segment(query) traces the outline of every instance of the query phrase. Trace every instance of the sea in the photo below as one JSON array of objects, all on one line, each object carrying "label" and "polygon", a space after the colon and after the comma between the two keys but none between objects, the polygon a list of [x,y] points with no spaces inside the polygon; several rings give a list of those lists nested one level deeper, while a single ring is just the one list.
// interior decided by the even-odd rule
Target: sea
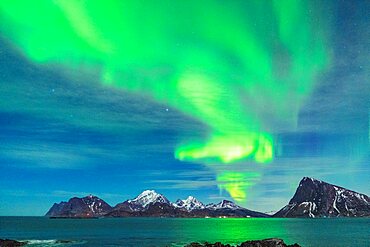
[{"label": "sea", "polygon": [[0,238],[5,238],[28,242],[28,246],[141,246],[145,247],[152,246],[183,246],[192,242],[218,242],[233,244],[238,244],[247,240],[256,240],[268,238],[281,238],[288,244],[297,243],[305,247],[357,246],[370,247],[370,218],[328,218],[304,219],[256,218],[107,218],[85,219],[50,219],[46,217],[0,217]]}]

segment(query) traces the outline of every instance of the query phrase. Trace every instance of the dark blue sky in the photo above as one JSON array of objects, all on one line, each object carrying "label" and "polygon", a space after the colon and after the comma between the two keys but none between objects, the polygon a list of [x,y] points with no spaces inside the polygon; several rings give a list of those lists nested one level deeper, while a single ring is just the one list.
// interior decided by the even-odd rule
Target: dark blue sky
[{"label": "dark blue sky", "polygon": [[[200,163],[183,162],[174,158],[174,151],[180,141],[189,137],[206,136],[208,126],[176,109],[154,100],[147,95],[110,88],[99,83],[96,75],[82,73],[71,78],[65,70],[57,66],[42,66],[31,61],[0,32],[0,215],[43,215],[54,202],[92,193],[99,196],[112,205],[135,196],[145,189],[154,189],[174,200],[192,195],[205,202],[214,202],[223,198],[230,199],[229,193],[218,189],[215,171]],[[330,68],[320,76],[313,91],[299,111],[296,127],[277,126],[273,130],[275,140],[275,160],[270,164],[256,168],[262,175],[261,179],[250,189],[246,206],[251,209],[263,211],[277,210],[289,201],[298,183],[303,176],[310,176],[360,192],[370,194],[370,132],[369,123],[370,106],[369,41],[370,27],[368,1],[337,1],[329,14],[333,18],[330,38],[332,59]],[[238,161],[234,169],[242,171],[249,169],[248,161]],[[227,166],[220,164],[216,170],[221,170]]]}]

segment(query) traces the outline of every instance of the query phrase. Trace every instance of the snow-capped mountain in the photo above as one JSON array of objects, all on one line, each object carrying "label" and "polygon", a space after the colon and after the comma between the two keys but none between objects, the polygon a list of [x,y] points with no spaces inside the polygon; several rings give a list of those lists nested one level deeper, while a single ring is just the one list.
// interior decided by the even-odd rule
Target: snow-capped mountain
[{"label": "snow-capped mountain", "polygon": [[126,214],[134,212],[142,212],[147,210],[150,206],[157,205],[167,205],[171,205],[171,203],[166,197],[161,194],[158,193],[153,190],[145,190],[135,198],[130,200],[127,200],[123,202],[116,205],[110,213],[110,214],[117,215]]},{"label": "snow-capped mountain", "polygon": [[[190,195],[186,200],[178,200],[174,203],[170,202],[166,197],[152,190],[145,190],[135,198],[118,204],[113,208],[103,200],[95,196],[90,195],[82,198],[73,197],[67,202],[55,203],[49,210],[46,215],[50,217],[99,217],[103,216],[108,217],[270,217],[270,215],[254,211],[249,210],[238,205],[231,201],[225,200],[213,205],[213,203],[206,205]],[[362,194],[334,185],[312,178],[304,177],[301,181],[294,195],[289,204],[273,215],[273,217],[341,217],[345,216],[352,217],[357,217],[370,216],[370,198],[366,195]]]},{"label": "snow-capped mountain", "polygon": [[194,197],[193,196],[189,196],[188,198],[184,200],[180,200],[180,199],[176,201],[177,202],[173,204],[175,207],[187,210],[187,211],[191,211],[197,209],[204,209],[205,207],[205,205]]},{"label": "snow-capped mountain", "polygon": [[145,208],[150,204],[158,203],[171,204],[169,200],[161,194],[158,193],[153,190],[145,190],[134,199],[132,200],[128,200],[129,203],[137,205],[143,207],[141,208]]},{"label": "snow-capped mountain", "polygon": [[304,177],[300,182],[295,194],[288,204],[274,215],[274,217],[350,217],[370,216],[370,199],[368,196],[331,184],[312,178]]},{"label": "snow-capped mountain", "polygon": [[207,216],[216,217],[224,217],[222,216],[229,217],[269,217],[269,216],[263,213],[258,212],[247,209],[240,206],[231,201],[227,200],[222,200],[222,201],[216,204],[211,203],[211,204],[206,205],[206,207],[204,211],[206,212]]},{"label": "snow-capped mountain", "polygon": [[190,196],[184,200],[177,200],[176,203],[172,203],[164,196],[152,190],[146,190],[139,195],[134,199],[125,201],[116,205],[106,216],[115,217],[267,217],[267,215],[262,213],[252,211],[239,206],[230,201],[224,200],[217,204],[213,204],[205,205],[194,197]]},{"label": "snow-capped mountain", "polygon": [[238,209],[242,209],[243,208],[239,206],[234,203],[234,202],[226,200],[222,200],[220,203],[216,204],[211,203],[206,206],[207,209],[215,210],[220,209],[234,209],[234,210]]},{"label": "snow-capped mountain", "polygon": [[95,217],[102,216],[111,211],[112,207],[103,200],[93,195],[91,195],[81,198],[75,197],[66,202],[55,203],[46,214],[46,216],[53,217]]},{"label": "snow-capped mountain", "polygon": [[178,200],[174,203],[170,202],[166,197],[152,190],[146,190],[133,199],[127,200],[118,204],[113,208],[99,198],[91,195],[81,198],[74,197],[67,202],[63,202],[53,205],[46,215],[50,217],[94,217],[98,216],[115,217],[269,217],[265,214],[252,211],[239,206],[230,201],[224,200],[216,204],[208,204],[207,206],[192,196],[190,196],[184,200]]}]

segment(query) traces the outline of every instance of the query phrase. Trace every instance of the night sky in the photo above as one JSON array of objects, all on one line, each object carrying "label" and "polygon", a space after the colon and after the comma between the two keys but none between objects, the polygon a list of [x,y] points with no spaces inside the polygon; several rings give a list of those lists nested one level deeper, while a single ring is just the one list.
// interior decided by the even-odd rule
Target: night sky
[{"label": "night sky", "polygon": [[290,200],[302,176],[309,176],[370,195],[370,47],[370,1],[295,1],[291,0],[251,1],[134,1],[2,0],[0,6],[0,215],[43,215],[53,203],[75,196],[97,195],[112,205],[134,197],[145,189],[153,189],[174,200],[192,195],[205,203],[230,199],[247,208],[264,212],[279,209]]}]

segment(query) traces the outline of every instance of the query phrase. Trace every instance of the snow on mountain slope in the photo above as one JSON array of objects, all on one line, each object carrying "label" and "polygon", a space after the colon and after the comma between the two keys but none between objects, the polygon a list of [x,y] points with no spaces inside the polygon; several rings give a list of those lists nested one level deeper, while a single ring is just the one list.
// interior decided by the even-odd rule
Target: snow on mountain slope
[{"label": "snow on mountain slope", "polygon": [[104,214],[109,210],[112,208],[105,202],[101,199],[95,196],[91,195],[90,195],[83,198],[82,199],[82,200],[89,208],[93,214],[94,215],[100,215]]},{"label": "snow on mountain slope", "polygon": [[184,200],[180,200],[180,199],[176,201],[177,202],[173,204],[175,207],[184,209],[188,211],[191,211],[195,209],[204,209],[205,207],[205,205],[194,197],[193,196],[189,196],[188,198]]},{"label": "snow on mountain slope", "polygon": [[150,204],[158,203],[171,204],[169,200],[165,197],[162,195],[158,193],[153,190],[145,190],[134,199],[132,200],[128,200],[128,202],[133,204],[143,206],[141,207],[145,208]]},{"label": "snow on mountain slope", "polygon": [[213,203],[207,205],[206,207],[209,209],[215,210],[220,209],[233,209],[233,210],[237,209],[241,209],[243,208],[237,205],[233,202],[226,200],[222,200],[221,202],[217,204],[213,204]]}]

